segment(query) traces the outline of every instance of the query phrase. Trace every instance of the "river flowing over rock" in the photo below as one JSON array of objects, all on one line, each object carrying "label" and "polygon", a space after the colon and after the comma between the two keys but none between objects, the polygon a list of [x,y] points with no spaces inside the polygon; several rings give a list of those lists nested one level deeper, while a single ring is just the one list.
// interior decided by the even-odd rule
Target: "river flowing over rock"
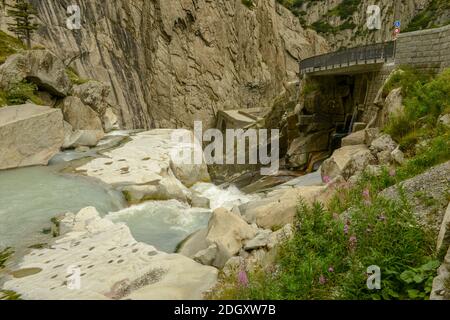
[{"label": "river flowing over rock", "polygon": [[[198,164],[185,164],[173,159],[172,152],[178,144],[176,140],[172,139],[174,131],[168,128],[139,133],[130,137],[131,141],[118,148],[103,153],[103,157],[97,158],[76,170],[79,172],[97,178],[108,184],[112,185],[126,194],[129,202],[139,202],[147,200],[167,200],[174,199],[186,202],[191,199],[191,191],[187,188],[196,182],[208,182],[210,179],[205,162]],[[193,137],[191,132],[186,130],[179,130],[193,138],[192,143],[185,146],[187,150],[193,153],[195,148],[200,149],[201,160],[203,160],[202,150],[197,141]]]},{"label": "river flowing over rock", "polygon": [[[326,47],[325,41],[313,31],[303,29],[298,20],[291,12],[273,0],[257,1],[252,9],[246,7],[241,0],[208,1],[162,0],[153,1],[141,0],[98,1],[86,0],[76,1],[80,5],[82,16],[82,30],[70,30],[66,29],[67,6],[73,4],[69,1],[33,0],[42,26],[33,40],[43,45],[77,70],[81,77],[98,80],[110,84],[112,88],[110,104],[120,106],[120,116],[124,128],[156,128],[192,127],[194,120],[202,120],[211,125],[217,110],[269,106],[273,98],[279,95],[286,82],[297,80],[298,59],[323,52]],[[5,26],[9,19],[2,17],[1,24]]]},{"label": "river flowing over rock", "polygon": [[17,106],[0,108],[0,170],[21,167],[37,165],[47,165],[48,161],[58,152],[64,141],[63,117],[60,110],[29,104]]},{"label": "river flowing over rock", "polygon": [[[63,236],[54,242],[50,248],[32,252],[23,259],[19,266],[20,269],[12,273],[14,278],[4,284],[4,289],[17,291],[26,299],[62,299],[77,300],[132,299],[136,300],[145,299],[201,299],[203,293],[214,285],[217,277],[217,270],[197,263],[181,255],[158,252],[154,247],[135,241],[125,224],[116,224],[106,219],[102,219],[94,208],[88,207],[76,214],[67,214],[60,224]],[[80,282],[71,283],[70,273],[75,269],[79,270]]]}]

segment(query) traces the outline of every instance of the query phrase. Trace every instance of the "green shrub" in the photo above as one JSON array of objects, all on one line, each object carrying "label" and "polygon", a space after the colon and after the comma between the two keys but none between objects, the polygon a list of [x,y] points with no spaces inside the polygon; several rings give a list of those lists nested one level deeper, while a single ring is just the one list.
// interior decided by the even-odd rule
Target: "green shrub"
[{"label": "green shrub", "polygon": [[0,300],[21,300],[21,295],[20,295],[13,291],[7,290],[0,290]]},{"label": "green shrub", "polygon": [[329,33],[333,33],[335,32],[335,28],[332,26],[326,21],[319,20],[319,21],[314,22],[310,27],[319,33],[325,33],[323,34]]},{"label": "green shrub", "polygon": [[414,153],[413,148],[417,142],[426,139],[434,138],[438,135],[442,134],[442,130],[438,131],[436,124],[438,117],[443,113],[448,112],[450,105],[450,69],[445,70],[444,72],[434,78],[429,75],[422,75],[419,71],[411,69],[403,69],[405,71],[396,73],[385,86],[384,91],[386,94],[395,88],[402,87],[403,103],[405,107],[404,113],[391,118],[384,130],[392,136],[395,140],[399,142],[403,150],[410,153]]},{"label": "green shrub", "polygon": [[7,248],[1,251],[0,252],[0,270],[4,268],[6,262],[9,258],[14,252],[11,248]]},{"label": "green shrub", "polygon": [[80,78],[76,71],[73,68],[69,67],[66,69],[66,73],[73,84],[78,85],[80,85],[88,82],[90,80],[86,79]]},{"label": "green shrub", "polygon": [[9,56],[25,48],[22,42],[16,38],[9,35],[2,31],[0,31],[0,64],[3,64]]},{"label": "green shrub", "polygon": [[10,90],[6,92],[6,100],[9,105],[18,105],[26,103],[29,100],[35,104],[39,105],[43,105],[43,102],[37,94],[38,88],[35,84],[28,82],[25,80],[13,86]]},{"label": "green shrub", "polygon": [[[450,19],[445,17],[445,12],[450,10],[450,2],[447,0],[432,0],[424,10],[420,12],[414,17],[405,30],[407,32],[425,29],[438,27],[450,24]],[[437,20],[441,20],[438,22]]]},{"label": "green shrub", "polygon": [[[249,287],[242,287],[237,284],[218,291],[218,298],[239,299],[287,299],[291,300],[318,299],[425,299],[429,296],[432,278],[436,275],[436,270],[439,263],[435,260],[433,235],[420,227],[404,197],[395,202],[377,196],[379,191],[396,182],[386,169],[381,177],[375,177],[365,174],[359,183],[353,188],[341,188],[327,209],[316,203],[312,207],[301,202],[298,209],[295,236],[280,249],[277,266],[270,272],[260,270],[249,275]],[[379,266],[382,272],[381,290],[368,290],[367,285],[367,268],[374,265]]]}]

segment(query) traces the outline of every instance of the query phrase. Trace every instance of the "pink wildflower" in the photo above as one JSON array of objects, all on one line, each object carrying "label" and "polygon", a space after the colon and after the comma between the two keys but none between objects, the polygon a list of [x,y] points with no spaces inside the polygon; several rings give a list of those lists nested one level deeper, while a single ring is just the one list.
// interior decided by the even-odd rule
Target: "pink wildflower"
[{"label": "pink wildflower", "polygon": [[326,284],[327,280],[322,274],[319,278],[319,283],[322,285]]},{"label": "pink wildflower", "polygon": [[240,285],[244,287],[247,287],[249,283],[248,277],[246,271],[243,269],[241,269],[238,275],[238,280]]},{"label": "pink wildflower", "polygon": [[328,176],[324,176],[323,178],[323,182],[327,184],[331,182],[331,178]]},{"label": "pink wildflower", "polygon": [[351,250],[352,250],[356,249],[357,243],[357,237],[353,235],[353,236],[350,237],[349,242],[349,246]]}]

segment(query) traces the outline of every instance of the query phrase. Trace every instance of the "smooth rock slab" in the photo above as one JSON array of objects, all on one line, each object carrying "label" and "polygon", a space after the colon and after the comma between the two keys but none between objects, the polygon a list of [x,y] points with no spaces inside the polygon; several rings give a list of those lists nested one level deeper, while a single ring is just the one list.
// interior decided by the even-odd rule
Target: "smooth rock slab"
[{"label": "smooth rock slab", "polygon": [[0,108],[0,170],[5,169],[38,165],[47,165],[49,160],[59,151],[64,141],[63,117],[60,110],[29,104],[7,107]]},{"label": "smooth rock slab", "polygon": [[[127,226],[123,224],[116,224],[106,219],[102,219],[94,208],[85,208],[76,215],[68,214],[61,222],[63,236],[55,241],[49,249],[34,250],[26,256],[15,271],[20,273],[21,270],[41,270],[40,272],[19,278],[12,278],[5,283],[3,289],[16,291],[25,299],[37,300],[48,299],[66,300],[105,299],[201,299],[204,292],[213,287],[217,279],[217,269],[200,264],[179,254],[168,254],[159,252],[152,246],[137,242],[132,236]],[[70,276],[74,268],[78,268],[80,276],[80,290],[70,290],[67,284],[73,283]]]},{"label": "smooth rock slab", "polygon": [[[131,137],[131,141],[120,147],[103,153],[104,158],[98,158],[77,169],[89,176],[97,178],[110,185],[126,191],[131,202],[138,202],[144,200],[159,200],[178,199],[184,201],[191,195],[185,184],[189,185],[194,181],[209,181],[206,164],[192,165],[177,164],[171,157],[171,151],[178,145],[171,139],[172,129],[162,129],[139,133]],[[188,181],[184,179],[185,176],[189,177]]]}]

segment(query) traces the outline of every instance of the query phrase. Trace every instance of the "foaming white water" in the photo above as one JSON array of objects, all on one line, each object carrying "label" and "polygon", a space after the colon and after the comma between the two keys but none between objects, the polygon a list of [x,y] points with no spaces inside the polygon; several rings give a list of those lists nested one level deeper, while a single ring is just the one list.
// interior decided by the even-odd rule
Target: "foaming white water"
[{"label": "foaming white water", "polygon": [[167,252],[174,252],[179,243],[191,234],[207,225],[211,214],[210,210],[197,208],[193,208],[176,200],[169,200],[167,201],[152,201],[130,207],[107,215],[107,218],[115,222],[123,222],[130,228],[131,232],[136,240],[150,244],[154,246],[159,250]]},{"label": "foaming white water", "polygon": [[201,196],[206,198],[210,200],[210,206],[212,210],[214,210],[221,207],[226,209],[231,210],[234,206],[243,204],[248,202],[259,198],[255,195],[249,195],[244,193],[239,190],[236,186],[232,185],[226,188],[222,187],[209,183],[196,183],[191,189],[192,191],[197,193]]}]

